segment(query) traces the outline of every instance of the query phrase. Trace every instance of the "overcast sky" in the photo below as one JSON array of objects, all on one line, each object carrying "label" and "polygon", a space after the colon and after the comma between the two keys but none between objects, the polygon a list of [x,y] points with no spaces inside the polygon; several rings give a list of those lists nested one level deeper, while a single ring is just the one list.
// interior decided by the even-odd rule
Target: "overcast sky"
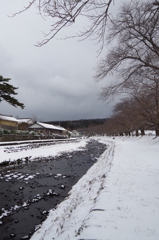
[{"label": "overcast sky", "polygon": [[[0,75],[6,78],[11,78],[10,84],[19,88],[17,97],[20,102],[24,103],[25,107],[24,110],[13,107],[3,101],[0,104],[0,113],[20,118],[27,117],[35,117],[39,121],[64,120],[71,120],[95,118],[105,118],[110,116],[113,103],[107,104],[99,100],[98,97],[101,87],[105,85],[104,81],[98,83],[93,80],[94,71],[95,66],[101,57],[97,58],[97,54],[98,46],[91,40],[80,42],[76,39],[60,40],[55,39],[39,49],[34,44],[43,39],[42,31],[46,33],[49,28],[48,19],[44,20],[38,15],[35,7],[24,13],[12,18],[7,17],[22,8],[21,2],[27,2],[16,0],[6,0],[1,2],[0,15]],[[61,33],[59,37],[63,37],[72,30],[68,28]],[[114,12],[117,7],[115,5]]]}]

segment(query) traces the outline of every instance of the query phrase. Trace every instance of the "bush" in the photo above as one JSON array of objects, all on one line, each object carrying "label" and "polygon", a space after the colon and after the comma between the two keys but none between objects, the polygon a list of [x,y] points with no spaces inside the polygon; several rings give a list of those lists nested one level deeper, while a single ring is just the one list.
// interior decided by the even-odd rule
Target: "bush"
[{"label": "bush", "polygon": [[11,130],[7,129],[4,129],[4,134],[11,134]]},{"label": "bush", "polygon": [[34,131],[30,131],[29,134],[32,135],[36,135],[36,133]]},{"label": "bush", "polygon": [[2,128],[0,128],[0,135],[3,135],[4,133],[4,129]]}]

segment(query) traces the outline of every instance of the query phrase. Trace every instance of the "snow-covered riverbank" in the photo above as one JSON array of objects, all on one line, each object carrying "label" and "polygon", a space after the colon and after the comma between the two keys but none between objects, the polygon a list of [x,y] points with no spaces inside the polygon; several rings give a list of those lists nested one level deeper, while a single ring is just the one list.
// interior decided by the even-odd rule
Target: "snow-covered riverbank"
[{"label": "snow-covered riverbank", "polygon": [[[0,233],[1,239],[14,239],[18,240],[23,239],[30,239],[35,230],[47,217],[50,210],[57,207],[68,195],[69,191],[97,160],[106,149],[106,145],[90,139],[87,142],[86,146],[82,147],[84,142],[75,143],[71,142],[68,149],[67,141],[59,146],[59,142],[55,144],[54,142],[45,144],[47,143],[34,144],[30,143],[26,145],[25,144],[15,145],[10,147],[6,146],[4,149],[6,155],[10,155],[10,157],[14,157],[11,161],[5,161],[0,164]],[[31,150],[32,154],[32,158],[27,157],[18,159],[13,161],[15,157],[14,153],[18,152],[26,155]],[[33,159],[34,150],[37,154],[39,148],[39,157]],[[57,152],[60,146],[60,154],[55,156],[55,149],[57,154]],[[70,152],[66,151],[67,148]],[[74,151],[72,148],[74,145]]]},{"label": "snow-covered riverbank", "polygon": [[99,137],[98,140],[109,145],[108,149],[104,152],[98,161],[79,181],[73,188],[68,198],[58,206],[56,210],[51,210],[48,219],[44,222],[39,230],[33,235],[32,240],[48,240],[52,239],[61,240],[89,239],[108,240],[143,240],[148,239],[155,240],[159,239],[159,154],[159,139],[150,137],[113,138]]},{"label": "snow-covered riverbank", "polygon": [[76,141],[68,142],[64,141],[52,143],[51,145],[47,144],[43,146],[39,146],[40,144],[36,143],[32,143],[16,145],[0,146],[0,163],[6,161],[13,161],[19,159],[28,157],[31,159],[29,160],[34,160],[35,158],[52,156],[56,156],[62,153],[63,152],[70,152],[78,150],[83,150],[83,149],[86,145],[88,141],[88,139],[80,139],[80,141]]}]

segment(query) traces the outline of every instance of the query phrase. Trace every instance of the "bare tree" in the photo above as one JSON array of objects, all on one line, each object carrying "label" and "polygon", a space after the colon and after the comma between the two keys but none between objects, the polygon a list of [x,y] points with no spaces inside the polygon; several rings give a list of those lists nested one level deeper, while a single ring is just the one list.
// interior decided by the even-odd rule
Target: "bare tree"
[{"label": "bare tree", "polygon": [[[113,118],[116,118],[116,123],[120,126],[122,126],[122,133],[129,134],[129,136],[131,132],[136,131],[136,135],[138,135],[138,131],[141,130],[141,131],[144,135],[144,131],[146,123],[142,113],[142,107],[135,99],[131,97],[123,99],[120,102],[115,105],[114,110]],[[120,130],[120,135],[121,133],[121,128]]]},{"label": "bare tree", "polygon": [[153,71],[159,75],[159,11],[158,1],[152,1],[148,0],[144,5],[142,1],[133,0],[128,4],[124,4],[116,18],[112,19],[111,23],[109,27],[107,40],[108,44],[114,45],[112,47],[104,59],[102,59],[97,67],[96,77],[95,75],[96,80],[100,80],[106,77],[110,74],[114,74],[114,79],[118,79],[102,89],[101,94],[101,98],[105,100],[112,96],[118,92],[122,92],[124,84],[131,79],[131,80],[136,77],[136,73],[147,71]]},{"label": "bare tree", "polygon": [[140,110],[145,120],[149,126],[153,126],[156,131],[156,135],[159,135],[158,130],[159,132],[159,82],[158,71],[157,71],[153,69],[147,69],[144,71],[138,71],[135,73],[133,78],[126,81],[123,85],[123,92],[128,93],[137,103],[138,104],[135,104],[140,106]]},{"label": "bare tree", "polygon": [[[116,124],[118,125],[118,133],[124,132],[125,133],[135,131],[137,136],[138,134],[139,129],[143,135],[144,134],[144,130],[147,129],[152,129],[156,130],[156,136],[159,136],[159,104],[158,106],[159,100],[159,84],[158,79],[152,79],[152,82],[148,82],[144,81],[144,83],[143,83],[140,78],[140,82],[135,81],[135,85],[134,82],[130,82],[129,88],[130,94],[131,92],[131,97],[122,99],[120,102],[115,105],[114,110],[113,118],[117,119],[116,120]],[[122,126],[122,130],[121,131],[121,126]]]},{"label": "bare tree", "polygon": [[109,16],[109,12],[110,6],[114,0],[31,0],[24,8],[14,15],[16,15],[25,11],[32,7],[33,5],[37,6],[39,12],[43,18],[51,18],[52,22],[50,26],[50,31],[44,35],[44,40],[38,43],[38,46],[41,46],[47,43],[55,37],[63,28],[68,27],[76,23],[76,19],[80,17],[88,19],[90,24],[88,27],[84,25],[83,30],[76,35],[71,37],[77,37],[85,39],[93,35],[101,45],[101,49],[103,47],[105,40],[105,35],[107,20]]}]

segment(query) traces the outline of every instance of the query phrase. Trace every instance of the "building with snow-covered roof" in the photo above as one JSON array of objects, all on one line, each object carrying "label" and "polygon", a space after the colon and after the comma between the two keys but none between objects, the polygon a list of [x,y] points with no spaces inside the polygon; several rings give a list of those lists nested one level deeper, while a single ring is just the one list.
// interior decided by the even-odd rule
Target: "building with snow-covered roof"
[{"label": "building with snow-covered roof", "polygon": [[17,118],[19,124],[24,123],[29,124],[27,125],[31,125],[35,122],[30,118]]},{"label": "building with snow-covered roof", "polygon": [[18,120],[12,116],[6,115],[4,115],[0,114],[0,128],[14,130],[18,129]]},{"label": "building with snow-covered roof", "polygon": [[67,132],[68,131],[64,128],[60,126],[57,126],[50,124],[39,122],[37,122],[35,123],[29,127],[29,129],[39,133],[41,134],[50,135],[54,134],[65,135]]},{"label": "building with snow-covered roof", "polygon": [[28,130],[29,126],[30,126],[35,122],[30,118],[19,118],[17,119],[18,121],[18,129],[21,130]]}]

